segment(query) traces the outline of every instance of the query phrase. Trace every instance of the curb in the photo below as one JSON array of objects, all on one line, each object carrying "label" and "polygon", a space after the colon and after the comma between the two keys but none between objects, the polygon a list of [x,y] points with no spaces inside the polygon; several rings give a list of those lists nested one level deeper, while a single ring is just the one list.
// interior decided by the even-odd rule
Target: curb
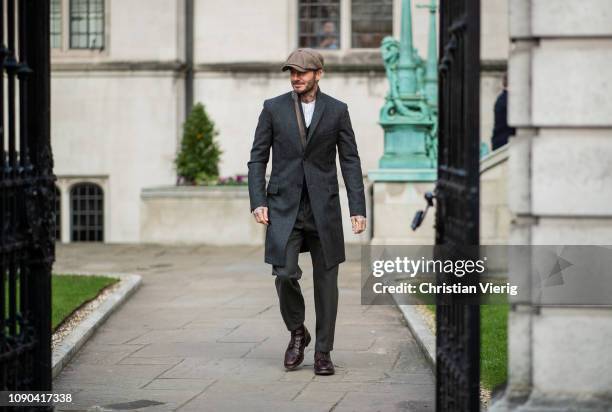
[{"label": "curb", "polygon": [[114,273],[85,273],[79,272],[78,275],[91,276],[102,276],[120,279],[119,284],[115,290],[97,307],[79,323],[77,327],[70,332],[53,350],[52,355],[52,378],[54,379],[75,355],[84,344],[112,313],[122,305],[140,286],[142,282],[142,277],[136,274]]},{"label": "curb", "polygon": [[435,374],[436,346],[436,340],[435,336],[431,331],[423,319],[413,305],[402,305],[395,303],[402,313],[409,329],[412,333],[418,345]]},{"label": "curb", "polygon": [[[416,310],[414,305],[399,305],[396,300],[396,305],[401,311],[409,329],[413,335],[419,347],[431,368],[435,377],[436,371],[436,340],[435,336],[431,331],[423,319],[423,316]],[[483,389],[480,385],[480,411],[489,411],[491,399],[488,407],[486,403],[483,403]]]}]

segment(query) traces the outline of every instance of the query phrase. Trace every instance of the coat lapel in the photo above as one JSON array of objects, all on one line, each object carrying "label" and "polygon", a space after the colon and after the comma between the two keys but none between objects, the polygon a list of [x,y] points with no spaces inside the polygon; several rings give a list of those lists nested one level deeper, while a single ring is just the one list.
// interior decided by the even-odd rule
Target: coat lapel
[{"label": "coat lapel", "polygon": [[[301,143],[299,134],[296,142],[304,151],[307,148],[318,124],[324,112],[325,106],[325,98],[320,89],[320,87],[318,87],[314,112],[311,121],[306,138],[306,146],[304,147]],[[293,90],[290,94],[291,99],[290,100],[291,103],[290,108],[292,122],[295,126],[295,129],[300,133],[299,119],[301,120],[304,128],[306,127],[303,113],[299,97]],[[300,111],[300,119],[295,114],[295,108],[294,104],[297,99]]]}]

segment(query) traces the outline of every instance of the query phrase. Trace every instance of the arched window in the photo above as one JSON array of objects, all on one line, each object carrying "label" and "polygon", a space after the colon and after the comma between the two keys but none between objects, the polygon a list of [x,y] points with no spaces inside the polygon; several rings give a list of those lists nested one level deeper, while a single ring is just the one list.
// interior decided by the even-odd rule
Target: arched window
[{"label": "arched window", "polygon": [[55,240],[57,241],[61,241],[61,193],[58,187],[56,185],[55,187],[55,197],[56,195],[55,204]]},{"label": "arched window", "polygon": [[103,230],[104,224],[103,217],[104,205],[102,188],[99,185],[91,183],[81,183],[73,186],[70,192],[71,216],[71,241],[76,242],[83,241],[88,242],[103,241]]}]

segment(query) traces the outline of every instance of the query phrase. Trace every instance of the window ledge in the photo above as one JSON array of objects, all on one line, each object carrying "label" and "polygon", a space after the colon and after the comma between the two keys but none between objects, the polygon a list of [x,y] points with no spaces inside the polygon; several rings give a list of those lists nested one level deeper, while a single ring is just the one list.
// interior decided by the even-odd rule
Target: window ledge
[{"label": "window ledge", "polygon": [[[376,72],[384,73],[384,67],[379,49],[356,49],[322,50],[317,50],[323,55],[325,71],[329,73]],[[198,72],[225,72],[248,73],[281,73],[280,69],[285,61],[237,61],[233,62],[216,62],[196,63],[194,69]]]},{"label": "window ledge", "polygon": [[93,59],[103,59],[109,57],[109,53],[107,49],[51,49],[51,60],[59,60],[64,59],[68,60],[75,59],[86,59],[90,61]]},{"label": "window ledge", "polygon": [[325,64],[336,65],[374,65],[383,67],[383,63],[380,50],[377,48],[370,48],[366,49],[343,49],[335,50],[317,49],[323,56],[325,60]]}]

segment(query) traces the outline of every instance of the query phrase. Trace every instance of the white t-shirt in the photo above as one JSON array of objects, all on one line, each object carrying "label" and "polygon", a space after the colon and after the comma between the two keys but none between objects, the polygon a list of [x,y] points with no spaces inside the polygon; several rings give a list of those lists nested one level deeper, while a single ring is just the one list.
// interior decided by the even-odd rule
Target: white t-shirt
[{"label": "white t-shirt", "polygon": [[310,125],[314,111],[315,105],[316,100],[311,101],[313,102],[307,103],[301,102],[305,120],[306,126],[307,128]]}]

